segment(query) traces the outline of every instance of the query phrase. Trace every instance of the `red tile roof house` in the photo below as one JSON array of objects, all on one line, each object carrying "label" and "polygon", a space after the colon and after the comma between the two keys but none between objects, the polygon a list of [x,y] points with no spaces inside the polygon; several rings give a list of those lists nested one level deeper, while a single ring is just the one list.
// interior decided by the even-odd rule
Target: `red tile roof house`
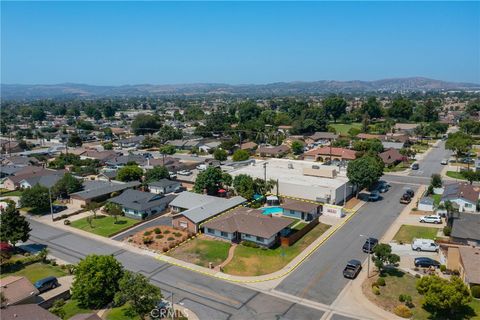
[{"label": "red tile roof house", "polygon": [[326,147],[315,148],[304,153],[304,160],[311,161],[317,161],[336,160],[334,159],[341,160],[356,160],[356,151],[348,149],[336,147],[330,147],[326,146]]},{"label": "red tile roof house", "polygon": [[378,154],[386,166],[393,166],[401,162],[402,161],[406,160],[406,157],[402,155],[399,151],[393,148],[390,148],[390,149]]},{"label": "red tile roof house", "polygon": [[246,241],[250,241],[262,246],[271,247],[277,243],[280,235],[292,222],[289,218],[275,217],[271,215],[264,215],[261,210],[243,207],[238,207],[226,214],[218,217],[203,224],[205,234],[211,236],[235,242]]},{"label": "red tile roof house", "polygon": [[256,150],[256,154],[262,157],[271,157],[280,158],[284,156],[290,152],[290,148],[286,145],[282,145],[278,146],[270,146],[272,147],[264,146],[260,147]]}]

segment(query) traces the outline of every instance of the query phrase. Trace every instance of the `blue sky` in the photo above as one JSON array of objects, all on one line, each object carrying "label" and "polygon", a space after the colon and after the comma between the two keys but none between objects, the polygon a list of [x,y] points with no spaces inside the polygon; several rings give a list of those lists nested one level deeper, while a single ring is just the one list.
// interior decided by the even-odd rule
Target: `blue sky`
[{"label": "blue sky", "polygon": [[371,80],[396,77],[421,76],[444,80],[480,83],[480,2],[242,2],[80,2],[2,2],[1,7],[1,83],[46,84],[69,82],[108,85],[151,83],[155,84],[208,82],[237,84],[242,83],[265,83],[282,81],[347,80]]}]

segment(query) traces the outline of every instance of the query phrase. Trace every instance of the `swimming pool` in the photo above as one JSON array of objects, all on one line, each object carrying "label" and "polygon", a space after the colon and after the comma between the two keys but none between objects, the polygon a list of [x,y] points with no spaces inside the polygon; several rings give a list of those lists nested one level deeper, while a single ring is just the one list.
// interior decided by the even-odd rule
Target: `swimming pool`
[{"label": "swimming pool", "polygon": [[261,209],[263,214],[265,215],[274,214],[283,213],[283,208],[281,207],[266,207]]}]

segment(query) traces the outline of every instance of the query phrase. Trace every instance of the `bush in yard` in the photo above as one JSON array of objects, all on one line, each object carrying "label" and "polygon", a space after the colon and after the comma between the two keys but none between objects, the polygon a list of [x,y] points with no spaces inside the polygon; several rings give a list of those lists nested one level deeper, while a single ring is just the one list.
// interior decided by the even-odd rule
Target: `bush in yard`
[{"label": "bush in yard", "polygon": [[446,226],[443,228],[443,232],[445,236],[450,236],[451,234],[452,228],[450,226]]},{"label": "bush in yard", "polygon": [[143,235],[145,236],[149,236],[151,233],[151,231],[145,231]]},{"label": "bush in yard", "polygon": [[162,239],[164,236],[160,234],[158,234],[158,236],[157,234],[155,238],[158,239]]},{"label": "bush in yard", "polygon": [[171,233],[170,232],[170,230],[166,230],[162,233],[167,234]]},{"label": "bush in yard", "polygon": [[63,308],[64,304],[65,306],[65,301],[62,299],[58,299],[57,301],[56,299],[49,311],[60,318],[64,318],[66,314],[65,310]]},{"label": "bush in yard", "polygon": [[153,241],[154,240],[150,237],[144,237],[143,240],[143,244],[147,245],[152,243]]},{"label": "bush in yard", "polygon": [[172,241],[176,239],[175,238],[170,236],[170,237],[167,238],[168,241]]},{"label": "bush in yard", "polygon": [[446,269],[446,265],[442,265],[444,264],[440,265],[440,270],[441,272],[445,272],[447,268]]},{"label": "bush in yard", "polygon": [[166,252],[170,249],[167,247],[163,247],[162,250],[164,252]]},{"label": "bush in yard", "polygon": [[182,234],[178,232],[175,232],[174,234],[175,238],[176,236],[177,238],[182,236]]},{"label": "bush in yard", "polygon": [[480,285],[473,285],[471,288],[471,293],[474,298],[480,299]]},{"label": "bush in yard", "polygon": [[378,295],[380,295],[380,290],[378,286],[373,286],[372,289],[373,294]]},{"label": "bush in yard", "polygon": [[244,246],[254,248],[259,248],[259,245],[251,241],[244,240],[246,241],[242,241],[241,244]]},{"label": "bush in yard", "polygon": [[398,305],[393,310],[396,315],[403,318],[408,318],[412,317],[413,313],[412,312],[407,306],[403,305]]},{"label": "bush in yard", "polygon": [[161,229],[157,227],[157,228],[154,229],[154,233],[157,234],[161,234]]},{"label": "bush in yard", "polygon": [[377,285],[380,286],[385,286],[386,284],[385,279],[381,277],[379,277],[376,282]]}]

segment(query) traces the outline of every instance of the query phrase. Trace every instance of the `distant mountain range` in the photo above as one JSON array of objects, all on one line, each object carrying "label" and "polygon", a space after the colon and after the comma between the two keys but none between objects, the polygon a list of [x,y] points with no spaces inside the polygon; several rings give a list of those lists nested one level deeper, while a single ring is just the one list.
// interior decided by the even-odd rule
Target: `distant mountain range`
[{"label": "distant mountain range", "polygon": [[35,85],[1,84],[1,95],[3,100],[18,99],[64,98],[123,97],[149,96],[186,95],[254,95],[258,96],[308,94],[337,93],[341,92],[348,93],[377,92],[381,91],[390,92],[455,90],[480,90],[480,84],[451,82],[418,77],[398,78],[371,81],[362,81],[358,80],[348,81],[331,81],[325,80],[310,82],[281,82],[266,84],[256,84],[236,85],[209,83],[166,85],[152,85],[148,84],[115,86],[101,86],[71,83],[48,85]]}]

